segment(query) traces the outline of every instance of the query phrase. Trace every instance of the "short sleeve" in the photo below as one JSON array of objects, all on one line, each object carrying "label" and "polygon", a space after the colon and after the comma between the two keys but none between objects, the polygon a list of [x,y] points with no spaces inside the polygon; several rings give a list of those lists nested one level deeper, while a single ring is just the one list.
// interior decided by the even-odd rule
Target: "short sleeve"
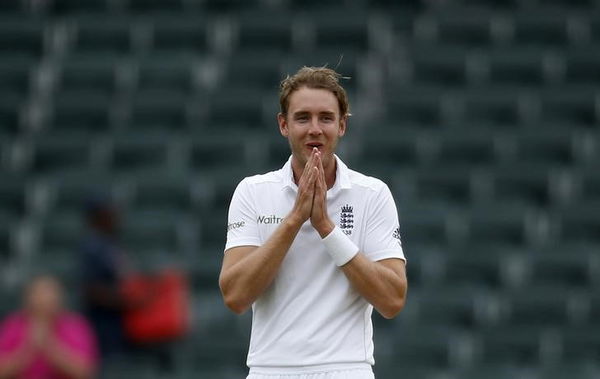
[{"label": "short sleeve", "polygon": [[260,246],[260,240],[258,232],[256,211],[253,203],[249,184],[246,178],[240,182],[233,194],[228,213],[227,236],[225,251],[234,247],[243,246]]},{"label": "short sleeve", "polygon": [[389,189],[386,185],[382,183],[382,187],[371,201],[367,213],[365,237],[362,249],[363,253],[373,261],[377,261],[390,258],[398,258],[406,261],[403,251],[400,235],[400,228],[396,205]]},{"label": "short sleeve", "polygon": [[16,314],[11,314],[4,319],[0,324],[0,361],[4,360],[14,352],[22,342],[24,333],[24,326],[21,317]]},{"label": "short sleeve", "polygon": [[60,333],[61,341],[69,351],[90,366],[95,367],[98,363],[99,354],[98,350],[96,337],[91,327],[83,317],[73,314],[69,314],[64,318]]}]

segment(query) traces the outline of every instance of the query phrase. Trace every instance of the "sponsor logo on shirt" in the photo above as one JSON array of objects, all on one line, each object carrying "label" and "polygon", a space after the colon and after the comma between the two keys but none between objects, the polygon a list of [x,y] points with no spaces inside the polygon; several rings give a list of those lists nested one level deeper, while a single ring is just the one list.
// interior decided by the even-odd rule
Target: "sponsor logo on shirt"
[{"label": "sponsor logo on shirt", "polygon": [[399,244],[401,239],[400,236],[400,230],[398,226],[394,231],[392,237],[398,240]]},{"label": "sponsor logo on shirt", "polygon": [[237,222],[233,222],[228,224],[227,229],[228,232],[235,229],[241,228],[245,226],[245,222],[244,221],[241,221]]},{"label": "sponsor logo on shirt", "polygon": [[354,224],[353,207],[347,204],[341,207],[340,224],[340,229],[347,235],[351,235]]},{"label": "sponsor logo on shirt", "polygon": [[278,224],[282,222],[283,218],[272,215],[268,216],[260,215],[262,216],[258,216],[257,221],[260,224]]}]

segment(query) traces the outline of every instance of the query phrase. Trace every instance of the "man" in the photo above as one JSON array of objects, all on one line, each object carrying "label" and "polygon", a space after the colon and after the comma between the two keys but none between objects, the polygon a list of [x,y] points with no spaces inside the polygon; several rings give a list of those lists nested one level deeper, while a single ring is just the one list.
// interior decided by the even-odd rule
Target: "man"
[{"label": "man", "polygon": [[373,307],[386,318],[393,318],[403,308],[407,289],[404,257],[400,241],[397,211],[389,189],[381,181],[348,169],[334,153],[339,139],[346,131],[349,108],[346,93],[339,83],[339,75],[331,69],[305,67],[282,82],[280,96],[281,112],[277,117],[281,134],[288,139],[292,155],[281,170],[246,178],[238,186],[231,201],[227,239],[220,279],[220,285],[226,305],[238,314],[253,306],[253,322],[247,363],[250,368],[249,379],[268,378],[284,374],[288,378],[325,378],[372,379],[373,351],[371,314]]},{"label": "man", "polygon": [[105,195],[95,194],[86,201],[85,208],[85,215],[89,228],[89,234],[85,236],[84,240],[80,248],[81,265],[80,269],[83,291],[83,302],[84,312],[92,324],[98,337],[102,358],[109,360],[113,357],[125,354],[128,347],[123,326],[123,314],[127,306],[126,301],[119,290],[119,285],[124,274],[126,258],[124,252],[118,244],[117,239],[119,224],[119,215],[116,205]]}]

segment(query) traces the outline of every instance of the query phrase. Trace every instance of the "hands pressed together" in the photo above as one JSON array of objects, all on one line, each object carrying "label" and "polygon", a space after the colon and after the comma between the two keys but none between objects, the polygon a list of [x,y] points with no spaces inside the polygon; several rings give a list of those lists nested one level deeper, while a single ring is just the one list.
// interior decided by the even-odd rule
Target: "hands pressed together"
[{"label": "hands pressed together", "polygon": [[324,168],[323,167],[321,153],[317,148],[313,148],[311,155],[305,166],[303,173],[298,182],[298,193],[292,213],[296,215],[301,223],[303,223],[310,218],[311,224],[323,238],[333,230],[335,226],[328,216],[326,199],[327,191]]}]

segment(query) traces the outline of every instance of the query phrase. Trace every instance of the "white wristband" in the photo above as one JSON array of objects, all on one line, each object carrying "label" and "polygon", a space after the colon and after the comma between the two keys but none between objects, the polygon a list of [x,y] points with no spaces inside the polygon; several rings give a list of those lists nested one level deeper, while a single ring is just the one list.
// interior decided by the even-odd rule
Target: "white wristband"
[{"label": "white wristband", "polygon": [[359,249],[351,240],[340,228],[336,226],[331,233],[324,238],[322,240],[328,253],[331,257],[337,266],[342,266],[348,262],[358,253]]}]

